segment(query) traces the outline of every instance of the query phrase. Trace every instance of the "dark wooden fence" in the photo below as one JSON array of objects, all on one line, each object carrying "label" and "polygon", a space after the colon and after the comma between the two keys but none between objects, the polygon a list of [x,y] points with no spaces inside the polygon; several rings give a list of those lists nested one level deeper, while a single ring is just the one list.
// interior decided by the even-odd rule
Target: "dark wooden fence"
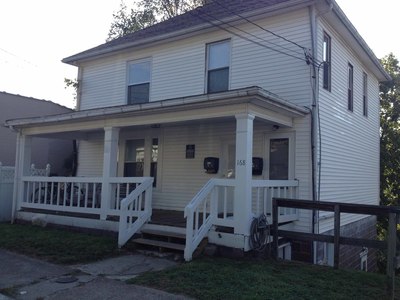
[{"label": "dark wooden fence", "polygon": [[[397,236],[396,238],[397,225],[400,221],[400,207],[393,207],[372,205],[352,204],[333,202],[315,202],[307,200],[301,200],[273,198],[273,227],[272,232],[274,237],[273,242],[274,253],[277,260],[278,256],[278,237],[296,240],[325,242],[334,244],[334,268],[339,268],[339,257],[340,245],[346,245],[367,247],[376,249],[387,250],[387,279],[388,289],[391,294],[392,299],[394,299],[395,270],[400,268],[400,256],[396,256],[397,244]],[[302,209],[326,211],[334,212],[334,235],[329,235],[283,230],[279,229],[278,219],[279,215],[279,207],[284,207]],[[340,236],[341,213],[346,213],[381,216],[388,217],[389,221],[388,226],[388,234],[387,241],[383,241],[367,239],[343,237]]]}]

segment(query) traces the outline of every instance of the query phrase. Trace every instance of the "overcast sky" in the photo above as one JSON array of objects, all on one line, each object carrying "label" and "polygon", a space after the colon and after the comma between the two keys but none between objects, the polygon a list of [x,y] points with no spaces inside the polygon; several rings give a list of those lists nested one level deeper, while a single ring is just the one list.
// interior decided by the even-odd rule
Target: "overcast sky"
[{"label": "overcast sky", "polygon": [[[64,78],[76,78],[77,68],[61,63],[61,59],[105,42],[112,19],[112,13],[119,10],[120,0],[68,0],[1,0],[0,5],[0,90],[11,93],[53,101],[69,107],[73,107],[73,100],[72,91],[65,89]],[[378,57],[380,58],[392,52],[400,59],[400,39],[397,34],[400,9],[400,0],[336,0],[339,5]],[[129,4],[129,0],[124,1]]]}]

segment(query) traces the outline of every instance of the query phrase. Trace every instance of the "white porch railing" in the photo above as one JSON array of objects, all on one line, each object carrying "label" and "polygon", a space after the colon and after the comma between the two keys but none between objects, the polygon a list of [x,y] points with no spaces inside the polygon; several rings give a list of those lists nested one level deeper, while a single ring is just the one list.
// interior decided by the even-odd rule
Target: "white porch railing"
[{"label": "white porch railing", "polygon": [[27,208],[53,210],[63,212],[86,213],[99,214],[101,199],[101,186],[102,178],[70,177],[48,177],[27,176],[22,177],[23,187],[23,196],[17,208]]},{"label": "white porch railing", "polygon": [[126,197],[148,178],[134,177],[125,178],[123,177],[110,178],[109,183],[112,191],[105,201],[102,202],[102,182],[103,178],[99,177],[50,177],[22,176],[23,190],[22,198],[18,200],[17,209],[26,208],[50,210],[59,212],[82,213],[93,214],[98,215],[102,214],[112,216],[119,216],[119,212],[121,207],[121,201]]},{"label": "white porch railing", "polygon": [[[272,198],[285,198],[294,199],[298,198],[298,187],[299,183],[298,180],[252,180],[252,203],[253,213],[257,216],[264,214],[267,216],[267,221],[272,225]],[[283,208],[283,207],[279,209],[279,222],[285,222],[294,221],[298,219],[298,213],[296,209],[290,208]]]},{"label": "white porch railing", "polygon": [[204,237],[206,236],[213,225],[217,225],[229,227],[234,227],[233,202],[234,196],[235,180],[231,179],[210,179],[186,207],[184,216],[187,220],[186,231],[186,243],[184,253],[184,257],[186,261],[191,261],[193,253]]},{"label": "white porch railing", "polygon": [[18,204],[18,209],[27,208],[70,213],[79,213],[90,214],[100,218],[102,214],[112,217],[119,216],[119,227],[118,246],[123,246],[142,225],[151,218],[152,211],[152,192],[153,178],[133,177],[118,177],[110,178],[109,182],[110,186],[110,194],[105,201],[102,201],[102,182],[103,178],[99,177],[87,178],[89,177],[46,177],[26,176],[22,178],[23,188],[23,195]]},{"label": "white porch railing", "polygon": [[120,248],[144,225],[150,218],[152,214],[152,198],[153,178],[145,178],[140,185],[129,194],[126,198],[121,201],[120,208],[119,231],[118,240],[118,244]]},{"label": "white porch railing", "polygon": [[[186,244],[184,252],[184,257],[186,261],[190,261],[195,250],[202,240],[206,236],[213,225],[235,228],[234,205],[234,191],[236,184],[234,179],[211,179],[205,185],[185,208],[185,218],[187,219],[186,234]],[[293,198],[297,197],[298,180],[287,181],[285,180],[280,181],[270,180],[252,180],[252,200],[253,214],[257,216],[263,213],[269,218],[272,218],[272,198],[276,197]],[[280,209],[279,221],[284,222],[293,221],[298,219],[297,209]]]}]

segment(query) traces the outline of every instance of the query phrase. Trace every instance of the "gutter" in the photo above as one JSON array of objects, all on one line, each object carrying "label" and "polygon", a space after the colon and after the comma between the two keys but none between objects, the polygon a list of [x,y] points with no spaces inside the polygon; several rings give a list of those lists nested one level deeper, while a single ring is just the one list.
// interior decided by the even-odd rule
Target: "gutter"
[{"label": "gutter", "polygon": [[264,106],[272,110],[284,110],[293,115],[300,117],[310,113],[307,109],[296,105],[284,100],[276,95],[258,87],[249,87],[249,88],[234,90],[222,93],[199,95],[152,102],[135,105],[127,105],[86,110],[65,114],[46,116],[31,118],[8,120],[4,123],[6,127],[20,127],[38,124],[58,122],[66,122],[74,120],[91,119],[97,119],[112,115],[121,114],[131,115],[136,114],[152,113],[156,110],[162,112],[184,110],[192,108],[197,108],[217,106],[241,103],[246,102],[253,102],[260,106]]}]

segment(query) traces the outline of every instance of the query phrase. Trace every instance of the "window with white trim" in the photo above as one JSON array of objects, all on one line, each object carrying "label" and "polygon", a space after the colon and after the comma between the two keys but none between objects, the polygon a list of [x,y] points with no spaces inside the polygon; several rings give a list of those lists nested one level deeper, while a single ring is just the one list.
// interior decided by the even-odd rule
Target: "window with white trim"
[{"label": "window with white trim", "polygon": [[331,91],[331,38],[328,34],[324,32],[323,47],[323,88],[329,91]]},{"label": "window with white trim", "polygon": [[363,114],[366,118],[368,115],[368,81],[368,77],[366,73],[364,71],[363,76]]},{"label": "window with white trim", "polygon": [[348,110],[352,112],[353,112],[353,80],[354,74],[353,67],[349,62],[348,67],[348,98],[347,96],[348,102]]},{"label": "window with white trim", "polygon": [[230,40],[213,43],[207,45],[207,93],[211,93],[227,91],[229,88],[229,80],[230,58]]},{"label": "window with white trim", "polygon": [[142,61],[130,62],[128,66],[128,97],[127,104],[137,104],[149,102],[150,89],[151,73],[151,64],[150,60],[140,60]]}]

